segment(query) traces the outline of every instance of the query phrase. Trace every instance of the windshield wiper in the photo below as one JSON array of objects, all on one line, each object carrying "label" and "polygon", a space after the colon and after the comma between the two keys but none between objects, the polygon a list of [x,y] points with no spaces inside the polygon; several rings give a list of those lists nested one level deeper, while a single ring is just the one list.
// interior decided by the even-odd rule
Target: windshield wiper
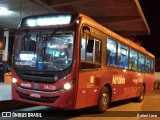
[{"label": "windshield wiper", "polygon": [[48,35],[47,34],[44,42],[45,44],[43,48],[43,62],[45,60],[46,48],[48,47],[46,45],[48,41],[52,40],[52,38],[56,33],[59,29],[60,28],[55,28],[57,29],[53,29],[52,33]]},{"label": "windshield wiper", "polygon": [[50,37],[53,37],[59,29],[60,28],[55,28],[57,29],[54,29],[52,33],[51,32]]},{"label": "windshield wiper", "polygon": [[53,29],[52,33],[47,35],[46,37],[46,41],[49,41],[56,33],[59,29],[60,28],[55,28],[57,29]]}]

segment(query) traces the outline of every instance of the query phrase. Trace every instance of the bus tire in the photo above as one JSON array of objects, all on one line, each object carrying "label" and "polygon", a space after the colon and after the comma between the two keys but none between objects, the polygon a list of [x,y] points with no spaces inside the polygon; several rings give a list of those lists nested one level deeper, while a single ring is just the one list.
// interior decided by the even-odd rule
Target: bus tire
[{"label": "bus tire", "polygon": [[160,83],[158,83],[157,88],[159,91],[160,89]]},{"label": "bus tire", "polygon": [[109,90],[105,85],[100,92],[98,100],[98,104],[97,108],[98,106],[98,111],[101,112],[105,112],[108,108],[110,101],[110,97]]},{"label": "bus tire", "polygon": [[136,101],[138,102],[142,102],[144,98],[145,92],[145,87],[143,86],[141,86],[141,89],[139,97],[138,96]]},{"label": "bus tire", "polygon": [[158,83],[155,82],[154,85],[154,89],[158,89]]}]

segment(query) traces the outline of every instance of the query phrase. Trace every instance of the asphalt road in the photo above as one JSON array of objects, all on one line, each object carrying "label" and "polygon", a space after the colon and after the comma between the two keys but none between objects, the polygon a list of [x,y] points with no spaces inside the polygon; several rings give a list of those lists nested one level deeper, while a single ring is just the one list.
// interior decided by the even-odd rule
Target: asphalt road
[{"label": "asphalt road", "polygon": [[[85,109],[82,109],[74,111],[57,110],[43,106],[40,106],[24,105],[25,108],[22,107],[22,103],[20,108],[14,105],[15,108],[13,109],[10,108],[7,112],[11,112],[12,116],[12,118],[8,117],[3,118],[1,117],[0,119],[11,120],[23,119],[22,118],[22,116],[27,118],[26,119],[28,120],[27,116],[30,116],[29,120],[30,118],[34,118],[29,114],[36,113],[38,114],[36,115],[41,117],[35,119],[41,120],[39,119],[51,120],[55,119],[56,120],[64,119],[75,120],[160,120],[160,90],[155,90],[150,94],[145,96],[144,100],[142,103],[138,103],[134,101],[134,99],[125,100],[117,102],[111,103],[110,107],[109,107],[108,111],[107,111],[103,113],[99,113],[95,111],[93,111],[93,107]],[[16,117],[16,114],[17,116],[19,112],[19,117]],[[18,109],[21,108],[23,109]],[[0,105],[1,107],[1,103]]]}]

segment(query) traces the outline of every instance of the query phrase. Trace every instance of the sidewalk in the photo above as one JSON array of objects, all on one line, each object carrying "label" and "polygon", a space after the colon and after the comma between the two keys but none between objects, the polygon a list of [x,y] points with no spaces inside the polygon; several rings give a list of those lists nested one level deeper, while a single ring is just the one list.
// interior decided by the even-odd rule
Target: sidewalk
[{"label": "sidewalk", "polygon": [[0,101],[9,100],[11,100],[11,84],[9,83],[4,83],[0,82]]},{"label": "sidewalk", "polygon": [[14,110],[26,108],[28,107],[32,107],[36,105],[30,104],[29,104],[13,100],[12,101],[11,94],[11,83],[6,83],[0,82],[0,112],[3,111],[1,112]]}]

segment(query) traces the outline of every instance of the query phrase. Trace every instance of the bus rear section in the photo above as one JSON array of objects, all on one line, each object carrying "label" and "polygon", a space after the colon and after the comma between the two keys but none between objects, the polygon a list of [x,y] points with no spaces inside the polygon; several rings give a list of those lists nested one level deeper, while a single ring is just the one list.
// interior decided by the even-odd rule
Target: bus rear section
[{"label": "bus rear section", "polygon": [[106,38],[107,43],[106,44],[106,52],[107,50],[106,59],[106,67],[104,67],[102,74],[102,80],[107,80],[109,81],[109,85],[111,85],[111,98],[112,96],[111,102],[136,97],[137,101],[141,102],[144,98],[144,94],[151,92],[153,90],[154,78],[154,62],[155,56],[150,53],[145,50],[145,49],[133,42],[128,40],[119,38],[119,39],[111,37],[107,37],[109,38]]}]

